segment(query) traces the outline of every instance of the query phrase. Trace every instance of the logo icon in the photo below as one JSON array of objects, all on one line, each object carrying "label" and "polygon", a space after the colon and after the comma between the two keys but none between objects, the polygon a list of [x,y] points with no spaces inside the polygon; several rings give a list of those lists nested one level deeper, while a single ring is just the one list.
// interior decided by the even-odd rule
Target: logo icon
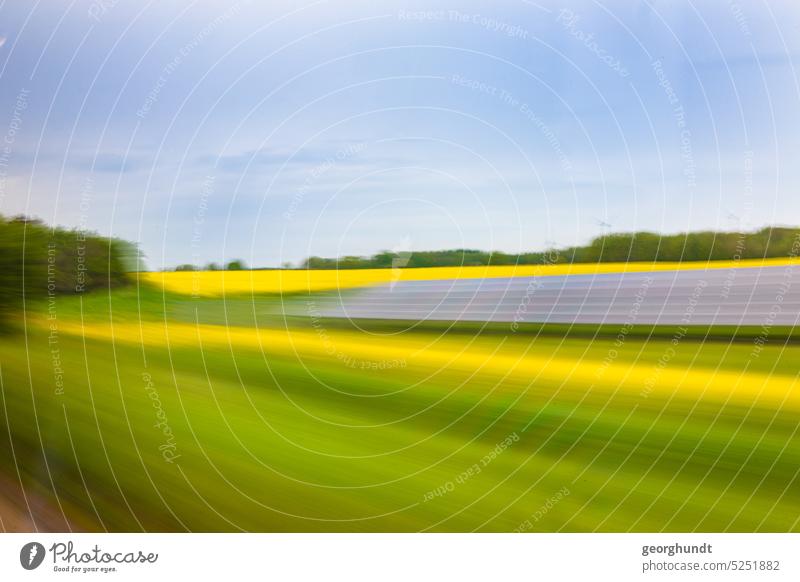
[{"label": "logo icon", "polygon": [[37,542],[29,542],[23,546],[20,552],[20,562],[23,568],[27,570],[33,570],[40,566],[44,559],[46,552],[44,546]]}]

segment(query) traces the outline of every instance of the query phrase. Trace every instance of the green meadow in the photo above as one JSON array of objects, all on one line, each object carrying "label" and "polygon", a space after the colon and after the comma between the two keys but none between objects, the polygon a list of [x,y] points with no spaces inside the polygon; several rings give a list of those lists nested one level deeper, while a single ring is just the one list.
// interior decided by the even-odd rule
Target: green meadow
[{"label": "green meadow", "polygon": [[798,419],[797,398],[741,398],[700,389],[695,394],[663,388],[647,394],[634,382],[599,389],[581,379],[507,373],[496,367],[441,366],[395,356],[388,347],[386,360],[318,351],[293,353],[284,346],[215,341],[206,344],[140,342],[129,326],[105,338],[75,332],[75,327],[166,322],[215,330],[224,338],[227,329],[285,330],[308,337],[356,337],[374,349],[395,340],[429,341],[443,351],[477,346],[489,353],[585,362],[631,363],[654,374],[670,347],[669,370],[743,373],[743,382],[765,377],[795,380],[800,349],[793,332],[774,328],[762,350],[752,355],[757,329],[694,328],[675,345],[673,328],[637,327],[620,343],[617,326],[530,326],[513,333],[505,326],[427,324],[408,330],[400,322],[316,320],[285,314],[285,305],[305,298],[241,297],[194,299],[136,286],[36,303],[0,337],[2,392],[2,472],[48,502],[78,530],[157,531],[781,531],[800,531]]}]

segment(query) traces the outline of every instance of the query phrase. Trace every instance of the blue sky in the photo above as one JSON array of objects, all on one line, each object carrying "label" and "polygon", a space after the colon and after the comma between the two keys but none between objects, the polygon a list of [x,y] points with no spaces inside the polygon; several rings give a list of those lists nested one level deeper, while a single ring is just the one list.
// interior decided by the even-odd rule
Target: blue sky
[{"label": "blue sky", "polygon": [[118,0],[32,2],[18,0],[0,4],[0,185],[0,213],[28,213],[62,225],[84,227],[139,242],[151,267],[242,258],[254,266],[273,266],[315,255],[369,254],[382,249],[484,248],[517,251],[580,243],[606,231],[756,228],[768,224],[800,224],[797,152],[800,144],[799,5],[795,2],[634,2],[230,2],[134,2]]}]

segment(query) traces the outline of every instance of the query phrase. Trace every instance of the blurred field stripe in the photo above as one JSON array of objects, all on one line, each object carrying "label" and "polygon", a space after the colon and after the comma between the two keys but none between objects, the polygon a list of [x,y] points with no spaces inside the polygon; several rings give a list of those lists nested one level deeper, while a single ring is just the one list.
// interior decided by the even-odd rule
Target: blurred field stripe
[{"label": "blurred field stripe", "polygon": [[334,351],[372,360],[398,359],[406,361],[409,366],[443,369],[475,370],[502,376],[506,375],[557,382],[578,382],[589,388],[613,389],[619,387],[632,394],[639,393],[643,399],[654,397],[664,398],[674,394],[693,399],[703,396],[719,400],[733,399],[738,404],[800,409],[800,391],[797,377],[743,371],[717,370],[703,367],[659,366],[652,361],[646,364],[616,360],[608,363],[598,360],[535,356],[517,347],[493,353],[452,338],[439,338],[433,345],[428,337],[408,336],[372,338],[354,332],[326,331],[323,336],[314,331],[263,329],[170,323],[144,322],[140,324],[93,324],[83,325],[64,323],[58,328],[64,333],[105,341],[113,337],[115,342],[177,347],[183,346],[212,347],[229,346],[261,351],[268,354],[326,357],[335,360]]},{"label": "blurred field stripe", "polygon": [[182,294],[212,297],[228,294],[271,293],[297,293],[366,287],[373,285],[403,281],[427,281],[457,279],[479,279],[512,277],[551,276],[720,269],[732,269],[797,264],[797,257],[775,259],[753,259],[730,261],[595,263],[500,266],[473,266],[395,269],[288,270],[142,272],[138,274],[140,281],[157,285],[168,291]]}]

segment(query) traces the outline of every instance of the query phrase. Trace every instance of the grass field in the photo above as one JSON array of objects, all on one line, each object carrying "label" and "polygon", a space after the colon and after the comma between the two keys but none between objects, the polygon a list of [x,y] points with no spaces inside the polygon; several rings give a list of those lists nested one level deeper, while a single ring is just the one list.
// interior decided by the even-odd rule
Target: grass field
[{"label": "grass field", "polygon": [[428,324],[408,331],[402,322],[353,322],[283,316],[283,302],[304,302],[308,297],[247,296],[219,297],[209,288],[194,299],[145,285],[32,306],[19,332],[2,335],[3,470],[55,504],[77,528],[93,530],[304,531],[800,531],[797,363],[800,353],[793,330],[772,329],[762,349],[754,350],[762,329],[696,328],[679,337],[676,328],[636,327],[619,340],[620,326],[524,326],[514,334],[507,326]]}]

